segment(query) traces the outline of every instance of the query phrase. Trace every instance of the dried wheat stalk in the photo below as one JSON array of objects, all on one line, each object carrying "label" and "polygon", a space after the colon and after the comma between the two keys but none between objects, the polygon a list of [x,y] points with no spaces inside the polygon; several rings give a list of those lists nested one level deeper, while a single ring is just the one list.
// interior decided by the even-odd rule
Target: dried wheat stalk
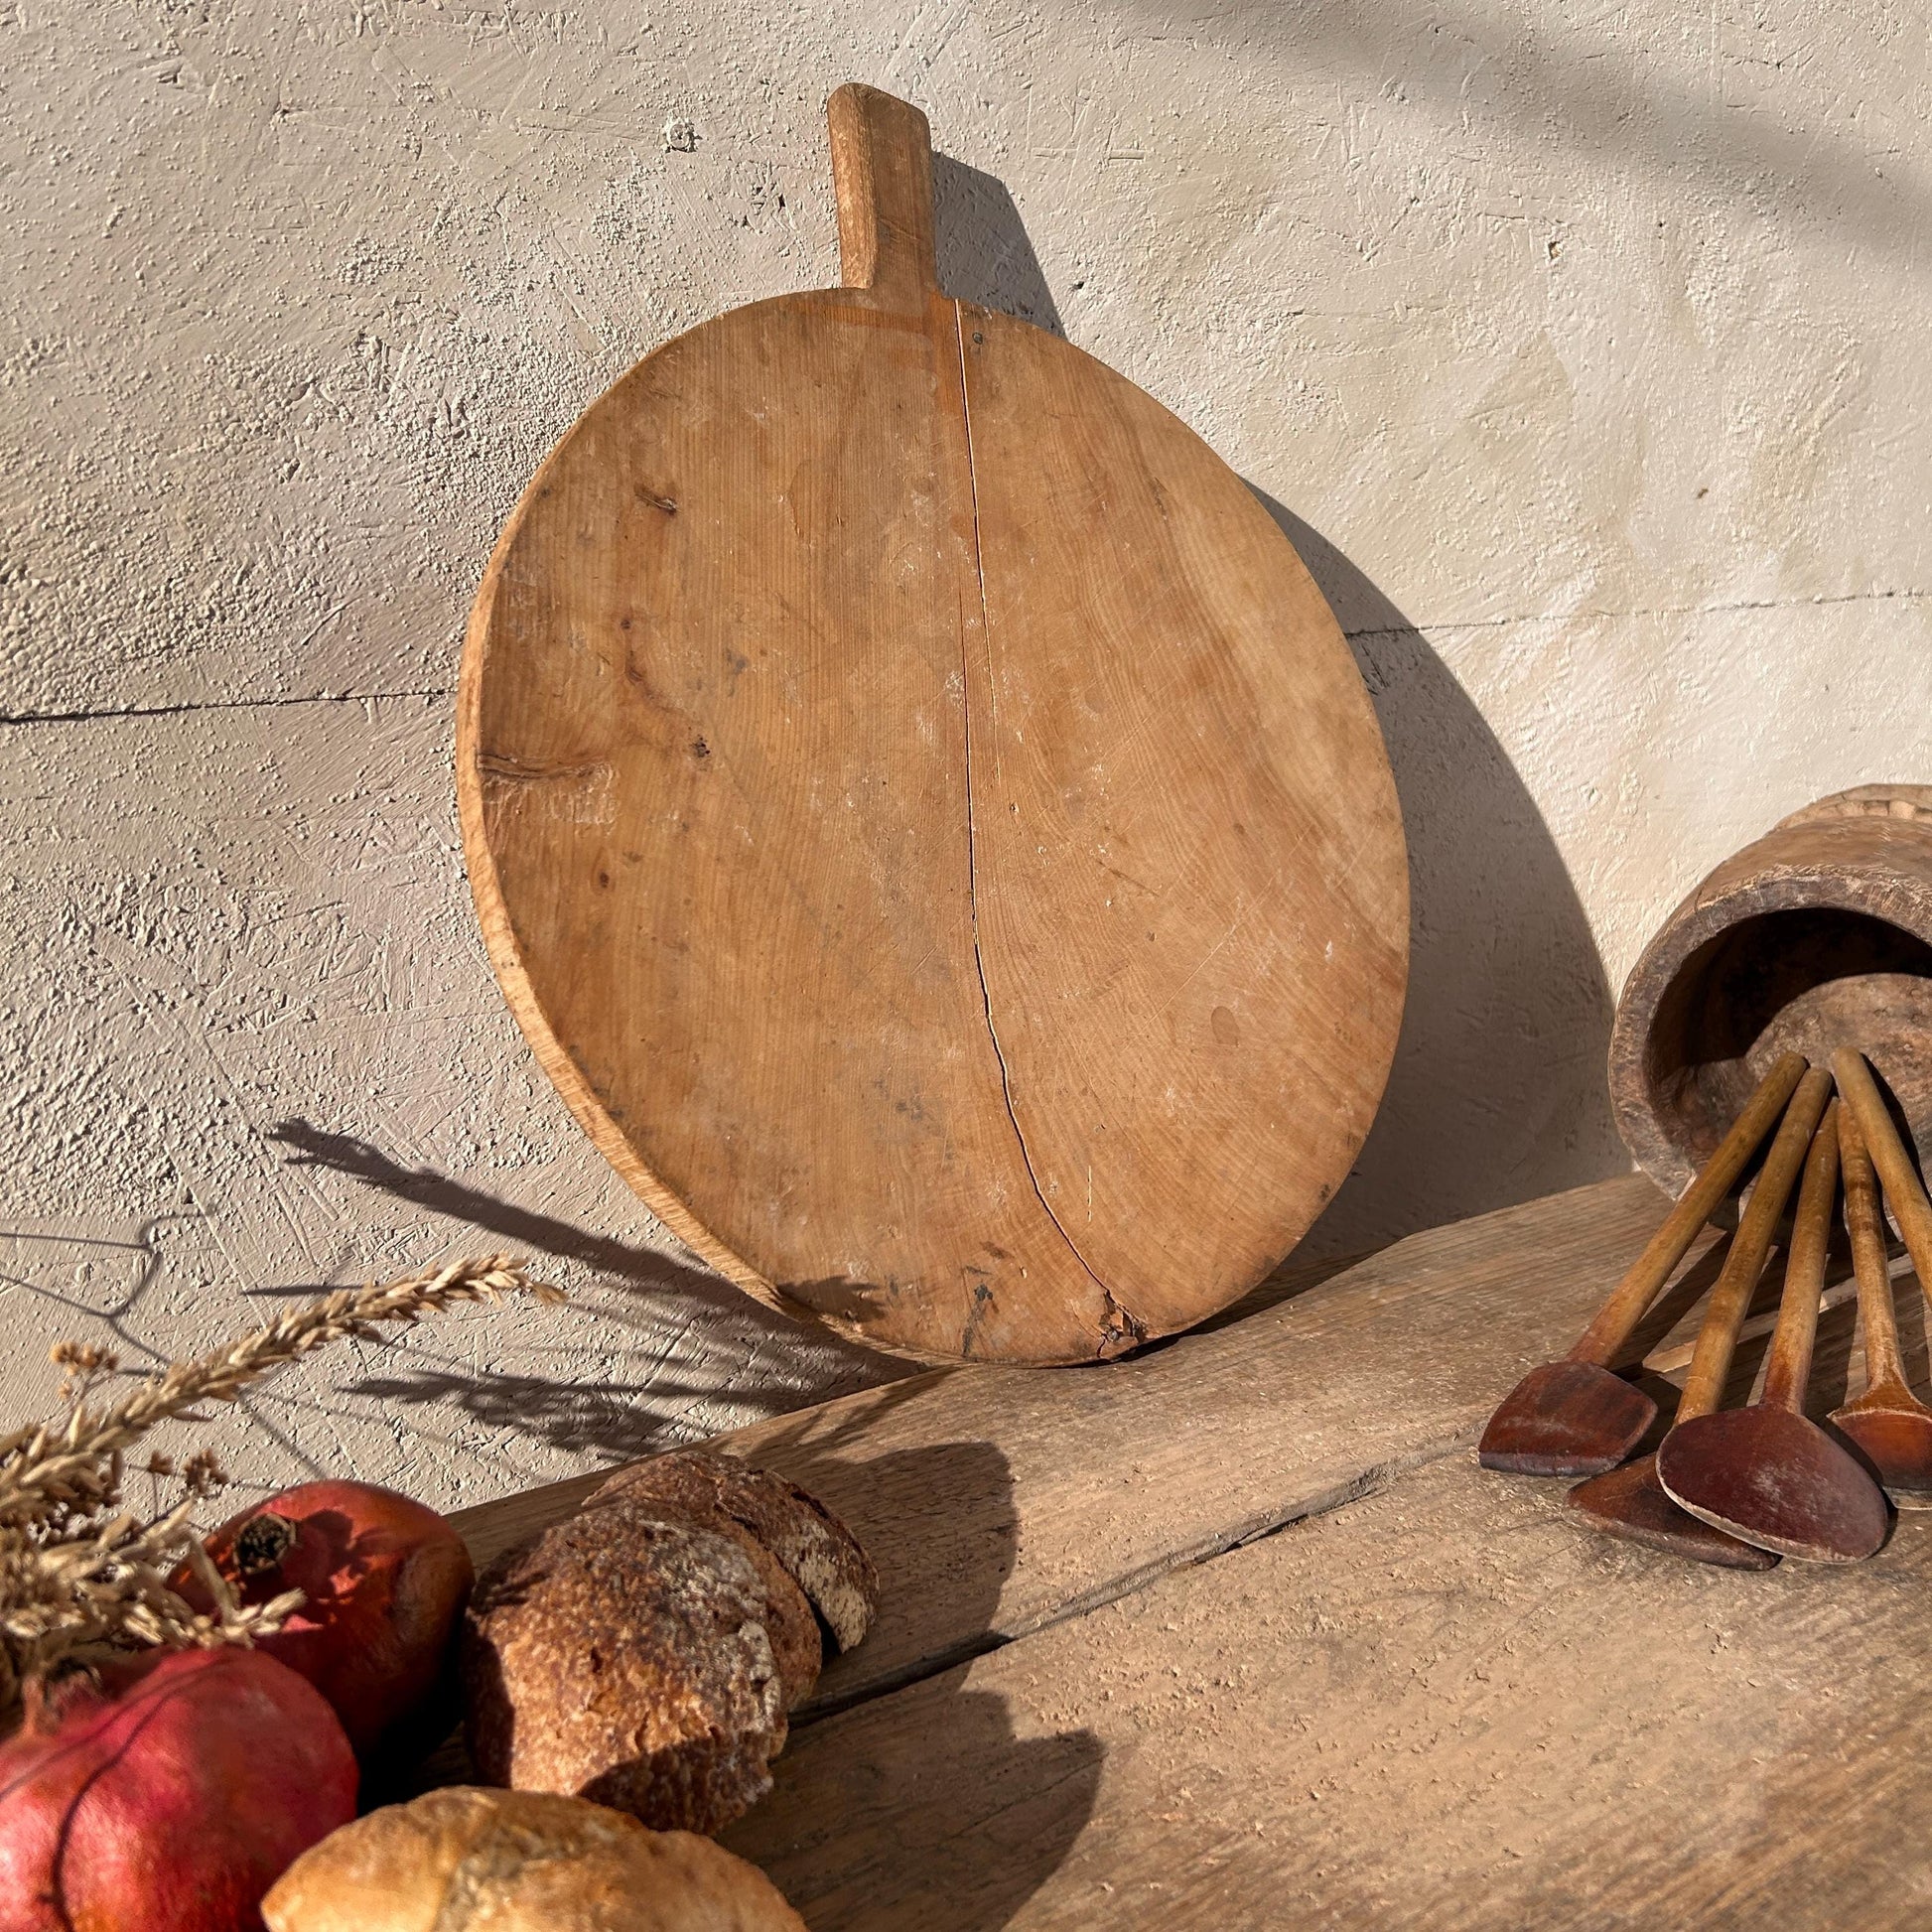
[{"label": "dried wheat stalk", "polygon": [[[380,1323],[408,1322],[457,1303],[497,1301],[521,1290],[548,1302],[562,1299],[557,1290],[528,1281],[522,1263],[502,1256],[458,1262],[399,1281],[333,1293],[196,1361],[173,1364],[110,1406],[96,1407],[89,1398],[119,1364],[106,1350],[73,1343],[56,1344],[52,1358],[68,1370],[63,1415],[0,1439],[0,1721],[15,1714],[26,1681],[114,1650],[245,1643],[278,1629],[303,1598],[294,1591],[257,1606],[243,1606],[207,1558],[190,1520],[195,1507],[227,1480],[210,1453],[202,1451],[180,1466],[155,1455],[143,1466],[152,1477],[178,1479],[185,1493],[174,1507],[146,1518],[122,1508],[123,1453],[151,1428],[210,1401],[231,1401],[261,1376],[337,1339],[373,1335]],[[211,1614],[197,1612],[168,1583],[183,1563],[192,1567],[215,1607]]]}]

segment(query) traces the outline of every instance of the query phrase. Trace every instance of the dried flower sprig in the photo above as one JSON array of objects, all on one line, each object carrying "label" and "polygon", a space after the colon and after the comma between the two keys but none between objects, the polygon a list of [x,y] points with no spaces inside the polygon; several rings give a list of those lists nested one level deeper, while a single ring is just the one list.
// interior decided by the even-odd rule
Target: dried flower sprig
[{"label": "dried flower sprig", "polygon": [[[184,1494],[174,1507],[146,1519],[121,1509],[125,1451],[158,1423],[192,1415],[205,1402],[231,1402],[260,1377],[338,1339],[373,1336],[384,1323],[409,1322],[458,1303],[498,1301],[521,1291],[548,1303],[564,1299],[556,1289],[528,1281],[523,1263],[501,1256],[462,1261],[391,1283],[333,1293],[193,1362],[173,1364],[109,1406],[95,1407],[93,1392],[120,1367],[112,1353],[91,1344],[58,1343],[50,1354],[67,1373],[61,1393],[65,1414],[0,1439],[0,1723],[14,1715],[27,1680],[118,1650],[246,1644],[279,1628],[303,1600],[296,1590],[254,1607],[243,1604],[209,1560],[190,1520],[195,1507],[227,1481],[211,1451],[200,1450],[180,1465],[157,1453],[144,1466],[151,1478],[178,1480]],[[211,1613],[196,1610],[168,1582],[186,1563],[214,1606]]]}]

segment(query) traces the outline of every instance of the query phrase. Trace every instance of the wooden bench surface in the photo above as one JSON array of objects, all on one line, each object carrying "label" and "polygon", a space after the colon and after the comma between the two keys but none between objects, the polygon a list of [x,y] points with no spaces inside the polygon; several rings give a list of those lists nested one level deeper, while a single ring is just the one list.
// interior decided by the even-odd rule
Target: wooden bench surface
[{"label": "wooden bench surface", "polygon": [[[773,1795],[724,1839],[767,1869],[814,1928],[1024,1927],[1901,1925],[1932,1906],[1932,1740],[1916,1709],[1919,1659],[1932,1649],[1932,1520],[1908,1515],[1881,1556],[1852,1571],[1714,1572],[1595,1537],[1562,1506],[1563,1487],[1479,1471],[1470,1448],[1491,1406],[1525,1368],[1564,1350],[1656,1224],[1662,1197],[1634,1175],[1416,1236],[1241,1318],[1105,1367],[1055,1371],[942,1369],[734,1434],[723,1446],[804,1482],[842,1513],[877,1559],[884,1585],[879,1624],[798,1713]],[[481,1559],[570,1512],[603,1477],[597,1474],[465,1512],[458,1520]],[[1686,1311],[1719,1259],[1699,1253],[1635,1345],[1654,1367],[1682,1362]],[[1847,1302],[1824,1320],[1812,1406],[1827,1409],[1860,1384]],[[1899,1310],[1923,1373],[1922,1313],[1914,1293]],[[1741,1348],[1733,1396],[1740,1400],[1763,1350]]]}]

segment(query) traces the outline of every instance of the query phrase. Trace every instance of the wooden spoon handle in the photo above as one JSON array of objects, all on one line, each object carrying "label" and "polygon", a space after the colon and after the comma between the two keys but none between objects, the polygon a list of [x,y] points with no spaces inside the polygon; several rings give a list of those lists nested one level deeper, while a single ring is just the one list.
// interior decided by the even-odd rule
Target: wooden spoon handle
[{"label": "wooden spoon handle", "polygon": [[[1863,1331],[1867,1387],[1904,1379],[1878,1185],[1858,1106],[1848,1103],[1841,1124],[1846,1222],[1851,1241]],[[1851,1103],[1841,1071],[1840,1092]]]},{"label": "wooden spoon handle", "polygon": [[1807,1070],[1807,1061],[1797,1052],[1783,1054],[1767,1072],[1725,1137],[1571,1352],[1570,1360],[1605,1365],[1614,1358],[1713,1212],[1764,1139]]},{"label": "wooden spoon handle", "polygon": [[1849,1110],[1856,1116],[1864,1146],[1882,1183],[1885,1200],[1890,1204],[1921,1284],[1932,1290],[1932,1205],[1912,1160],[1901,1141],[1875,1085],[1864,1055],[1848,1047],[1834,1055],[1834,1073]]},{"label": "wooden spoon handle", "polygon": [[909,103],[867,85],[847,82],[829,97],[828,115],[843,280],[848,287],[870,291],[884,306],[921,311],[937,286],[929,127],[925,114]]},{"label": "wooden spoon handle", "polygon": [[1740,1328],[1772,1242],[1831,1092],[1832,1078],[1823,1068],[1811,1068],[1800,1081],[1755,1183],[1712,1297],[1677,1411],[1678,1423],[1715,1411],[1722,1396]]},{"label": "wooden spoon handle", "polygon": [[1840,1169],[1839,1101],[1834,1098],[1826,1108],[1806,1159],[1787,1261],[1779,1316],[1770,1347],[1762,1403],[1801,1414],[1809,1380],[1828,1258]]}]

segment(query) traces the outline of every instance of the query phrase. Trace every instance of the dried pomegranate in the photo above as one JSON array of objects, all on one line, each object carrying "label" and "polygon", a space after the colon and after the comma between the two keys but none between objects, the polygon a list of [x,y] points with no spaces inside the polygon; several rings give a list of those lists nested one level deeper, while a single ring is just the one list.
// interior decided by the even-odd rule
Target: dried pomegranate
[{"label": "dried pomegranate", "polygon": [[31,1697],[24,1726],[0,1748],[0,1926],[21,1932],[259,1932],[261,1896],[296,1857],[354,1816],[358,1772],[346,1736],[328,1703],[296,1673],[255,1651],[228,1649],[160,1653],[112,1669],[101,1686],[71,1678],[45,1701]]},{"label": "dried pomegranate", "polygon": [[[278,1634],[261,1639],[258,1647],[310,1680],[334,1706],[360,1758],[391,1760],[437,1741],[433,1722],[440,1693],[448,1694],[453,1633],[475,1578],[471,1558],[456,1531],[434,1509],[385,1488],[349,1481],[321,1481],[289,1490],[230,1519],[206,1542],[215,1565],[248,1603],[264,1602],[289,1589],[301,1589],[307,1599]],[[194,1602],[207,1600],[186,1575],[175,1586]]]}]

